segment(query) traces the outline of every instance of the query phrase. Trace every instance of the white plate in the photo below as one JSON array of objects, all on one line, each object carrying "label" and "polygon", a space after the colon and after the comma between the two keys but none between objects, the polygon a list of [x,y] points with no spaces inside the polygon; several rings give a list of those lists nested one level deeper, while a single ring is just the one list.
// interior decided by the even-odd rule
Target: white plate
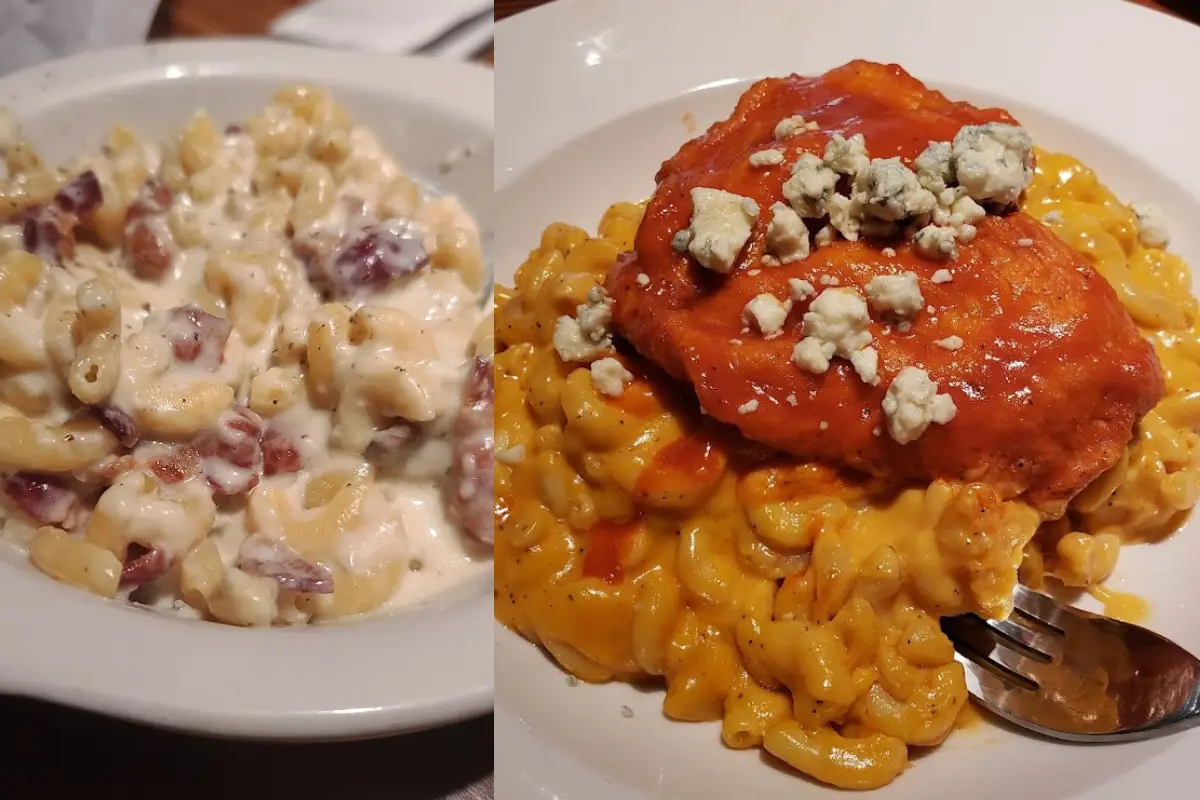
[{"label": "white plate", "polygon": [[[364,622],[297,629],[246,630],[208,623],[188,623],[104,601],[27,569],[0,562],[0,691],[27,695],[166,727],[226,736],[285,738],[352,738],[424,728],[489,712],[493,693],[490,575],[416,609]],[[328,87],[411,171],[441,189],[458,194],[485,228],[491,225],[493,88],[489,70],[451,63],[358,54],[258,42],[204,40],[88,54],[0,79],[0,104],[10,105],[24,122],[27,134],[50,162],[98,149],[109,126],[120,121],[148,137],[164,138],[203,106],[221,123],[241,119],[260,109],[282,83],[307,82]],[[442,179],[437,168],[447,149],[471,144],[479,154]]]},{"label": "white plate", "polygon": [[[549,221],[564,220],[592,229],[609,202],[647,197],[656,168],[686,140],[729,112],[748,80],[767,75],[816,74],[855,58],[894,62],[957,99],[1005,106],[1028,127],[1041,145],[1081,156],[1125,199],[1156,199],[1175,222],[1172,246],[1200,270],[1200,230],[1186,221],[1200,218],[1200,158],[1194,157],[1200,116],[1195,78],[1200,75],[1200,29],[1117,0],[1013,0],[990,4],[921,0],[888,3],[865,0],[566,0],[500,23],[496,41],[498,130],[496,171],[498,280],[506,282]],[[690,800],[833,796],[833,792],[776,767],[757,752],[723,748],[718,725],[670,722],[661,715],[662,693],[619,684],[569,687],[558,669],[533,646],[498,625],[495,660],[497,684],[497,797],[569,800],[666,797]],[[989,725],[960,733],[875,797],[1062,800],[1077,798],[1179,797],[1200,758],[1200,731],[1140,744],[1087,748],[1055,744]],[[1200,561],[1200,524],[1193,523],[1163,544],[1125,549],[1114,585],[1147,597],[1155,607],[1150,626],[1200,653],[1200,591],[1193,577]],[[631,720],[619,713],[623,704],[635,710]]]}]

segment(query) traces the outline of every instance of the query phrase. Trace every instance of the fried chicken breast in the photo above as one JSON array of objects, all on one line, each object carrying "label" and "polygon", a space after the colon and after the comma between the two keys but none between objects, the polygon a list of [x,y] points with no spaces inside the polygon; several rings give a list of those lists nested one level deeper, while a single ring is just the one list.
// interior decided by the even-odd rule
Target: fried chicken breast
[{"label": "fried chicken breast", "polygon": [[[704,412],[741,430],[746,437],[797,456],[893,479],[982,481],[1054,510],[1117,461],[1138,420],[1159,401],[1164,387],[1159,362],[1105,279],[1039,222],[1017,211],[989,214],[952,260],[924,254],[909,237],[838,239],[791,263],[763,265],[771,206],[781,200],[789,168],[804,152],[821,156],[832,136],[862,134],[871,158],[898,158],[909,167],[931,142],[952,140],[964,125],[1015,121],[1004,111],[951,102],[895,66],[855,62],[815,78],[765,79],[745,93],[731,116],[685,146],[662,166],[632,253],[620,260],[607,281],[617,331],[643,356],[693,388]],[[792,302],[779,336],[767,337],[749,327],[742,310],[763,292],[788,299],[790,278],[810,282],[817,294],[831,286],[864,289],[873,277],[915,273],[926,307],[902,322],[872,311],[868,328],[878,360],[876,385],[863,380],[846,359],[835,359],[822,375],[800,369],[792,358],[812,296]],[[693,213],[692,188],[722,189],[754,201],[759,208],[749,239],[726,273],[707,269],[671,240],[689,225]],[[890,384],[905,367],[921,367],[955,403],[957,413],[945,424],[930,425],[917,439],[903,443],[889,435],[882,402]],[[817,124],[780,139],[775,137],[777,123],[796,114]],[[780,166],[752,163],[751,155],[768,148],[784,154]]]}]

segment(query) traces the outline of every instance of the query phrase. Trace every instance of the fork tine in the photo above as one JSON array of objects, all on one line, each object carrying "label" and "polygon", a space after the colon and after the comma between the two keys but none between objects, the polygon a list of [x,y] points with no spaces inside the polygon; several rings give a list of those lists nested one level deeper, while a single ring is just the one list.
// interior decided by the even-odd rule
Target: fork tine
[{"label": "fork tine", "polygon": [[1000,637],[994,637],[994,645],[990,652],[982,653],[986,658],[1012,672],[1036,684],[1039,667],[1052,662],[1031,658],[1012,646]]},{"label": "fork tine", "polygon": [[[1038,667],[1052,662],[1051,653],[1046,653],[1044,660],[1027,656],[1025,651],[1003,636],[988,622],[974,615],[964,615],[943,620],[943,630],[950,636],[957,652],[976,662],[984,661],[983,667],[991,666],[1012,673],[1015,680],[1023,680],[1037,685]],[[1052,652],[1058,652],[1056,647]]]},{"label": "fork tine", "polygon": [[[1002,638],[980,618],[974,615],[964,615],[941,619],[943,631],[950,637],[960,661],[965,658],[983,669],[1011,673],[1010,676],[996,676],[1000,680],[1012,684],[1022,681],[1036,686],[1036,680],[1028,676],[1030,663],[1037,663],[1031,659],[1015,660],[1021,655],[1010,648],[1012,644]],[[1035,688],[1030,686],[1022,688]]]},{"label": "fork tine", "polygon": [[1019,584],[1015,588],[1013,596],[1014,600],[1014,608],[1044,625],[1065,634],[1070,621],[1064,618],[1070,614],[1064,607],[1051,598],[1031,590]]},{"label": "fork tine", "polygon": [[988,627],[999,634],[1001,643],[1010,646],[1016,643],[1018,650],[1026,650],[1031,658],[1047,663],[1051,661],[1062,646],[1061,637],[1026,627],[1011,619],[1004,620],[983,620]]},{"label": "fork tine", "polygon": [[1003,703],[1003,698],[1013,692],[1026,692],[1030,690],[1019,684],[1005,679],[992,670],[978,663],[962,652],[956,651],[955,658],[964,668],[969,693],[979,701],[992,710],[999,711]]},{"label": "fork tine", "polygon": [[1200,725],[1200,661],[1175,643],[1145,629],[1056,603],[1053,599],[1018,586],[1013,596],[1019,615],[1007,621],[985,621],[972,614],[941,618],[941,627],[954,645],[956,661],[963,666],[969,692],[980,704],[1027,729],[1051,737],[1074,742],[1132,741]]}]

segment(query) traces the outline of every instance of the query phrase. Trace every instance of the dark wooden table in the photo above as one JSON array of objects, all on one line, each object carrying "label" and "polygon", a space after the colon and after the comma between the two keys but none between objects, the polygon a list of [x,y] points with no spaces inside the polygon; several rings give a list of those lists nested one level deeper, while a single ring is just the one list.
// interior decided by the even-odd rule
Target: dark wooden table
[{"label": "dark wooden table", "polygon": [[[272,21],[291,8],[302,4],[305,0],[163,0],[154,28],[154,35],[160,37],[239,36],[264,35]],[[492,47],[478,53],[478,60],[492,63]]]},{"label": "dark wooden table", "polygon": [[[493,763],[493,722],[490,716],[460,725],[408,736],[341,744],[270,744],[209,740],[156,730],[28,700],[0,698],[0,725],[11,740],[0,749],[0,797],[9,800],[57,800],[75,797],[130,800],[160,796],[166,800],[276,800],[443,800],[450,797],[490,798]],[[462,794],[475,787],[475,794]]]},{"label": "dark wooden table", "polygon": [[495,18],[498,20],[535,6],[544,4],[548,0],[495,0],[494,4],[495,10]]}]

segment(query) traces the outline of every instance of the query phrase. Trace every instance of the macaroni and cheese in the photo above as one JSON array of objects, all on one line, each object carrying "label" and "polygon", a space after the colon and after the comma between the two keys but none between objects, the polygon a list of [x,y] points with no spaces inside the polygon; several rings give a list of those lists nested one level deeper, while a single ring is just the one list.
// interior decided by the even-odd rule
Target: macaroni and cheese
[{"label": "macaroni and cheese", "polygon": [[[516,274],[514,289],[499,289],[496,322],[496,617],[547,650],[566,670],[586,681],[663,679],[665,715],[682,721],[720,721],[722,739],[729,748],[763,748],[804,775],[838,787],[864,789],[886,785],[907,769],[911,749],[937,745],[954,729],[968,698],[964,674],[938,618],[970,611],[994,619],[1008,615],[1017,578],[1037,587],[1047,578],[1100,591],[1124,543],[1152,541],[1172,533],[1200,496],[1195,379],[1200,369],[1196,302],[1187,265],[1155,241],[1139,240],[1138,218],[1083,165],[1069,156],[1038,151],[1019,209],[1044,224],[1107,280],[1165,367],[1165,395],[1137,425],[1119,460],[1072,499],[1064,511],[981,480],[941,478],[925,482],[851,473],[821,461],[783,455],[716,421],[670,378],[621,343],[593,339],[594,351],[576,361],[554,334],[558,319],[596,313],[601,288],[629,257],[646,206],[619,202],[606,212],[595,236],[563,223],[552,224]],[[787,305],[808,301],[835,279],[823,275],[819,281],[795,280]],[[939,426],[933,392],[916,386],[903,401],[932,409],[922,424]],[[955,260],[929,265],[932,283],[953,285]],[[975,233],[947,216],[948,239],[967,249]],[[597,376],[615,371],[597,359],[612,360],[629,377],[618,385]],[[853,335],[857,309],[836,317],[844,338]],[[678,236],[664,244],[682,255],[696,238]],[[758,401],[738,399],[737,414],[756,414]],[[961,338],[939,346],[951,353],[964,345]],[[761,336],[748,321],[740,339]]]},{"label": "macaroni and cheese", "polygon": [[0,197],[0,533],[42,572],[105,597],[237,625],[293,624],[352,615],[410,602],[486,568],[486,555],[473,540],[491,540],[490,518],[481,524],[477,495],[490,498],[491,318],[479,309],[485,272],[477,226],[454,197],[429,196],[323,89],[299,86],[282,89],[263,110],[243,123],[221,127],[202,110],[163,146],[146,142],[121,126],[110,131],[102,152],[57,170],[45,166],[15,124],[0,146],[7,168]]}]

